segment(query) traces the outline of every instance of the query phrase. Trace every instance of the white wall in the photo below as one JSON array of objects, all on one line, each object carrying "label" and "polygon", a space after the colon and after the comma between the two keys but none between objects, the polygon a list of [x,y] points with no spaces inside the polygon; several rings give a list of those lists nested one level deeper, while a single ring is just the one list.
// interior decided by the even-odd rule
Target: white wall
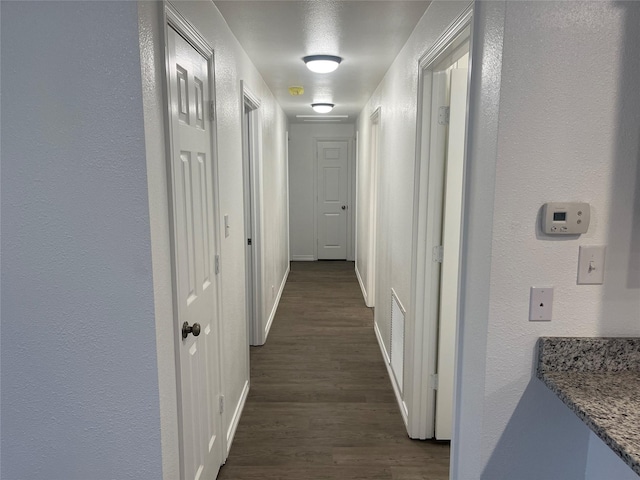
[{"label": "white wall", "polygon": [[395,290],[401,303],[406,307],[410,304],[411,259],[413,226],[414,172],[416,153],[416,132],[418,69],[418,62],[452,21],[468,6],[468,2],[434,2],[429,7],[375,92],[358,117],[357,128],[359,136],[358,182],[357,249],[356,266],[365,285],[369,283],[370,267],[368,260],[370,253],[370,210],[373,200],[371,190],[371,114],[380,106],[378,161],[379,165],[377,248],[375,318],[385,349],[389,352],[390,346],[391,288]]},{"label": "white wall", "polygon": [[254,67],[252,83],[258,84],[262,103],[262,137],[263,187],[262,210],[263,216],[262,227],[263,249],[263,329],[269,329],[267,322],[274,321],[277,295],[283,289],[289,269],[289,227],[288,182],[288,167],[286,153],[288,122],[285,114]]},{"label": "white wall", "polygon": [[[596,477],[589,431],[533,374],[535,342],[542,335],[555,336],[640,335],[640,275],[638,253],[640,233],[639,178],[639,121],[640,99],[633,84],[640,75],[639,59],[633,49],[640,39],[640,5],[633,2],[480,2],[476,8],[469,149],[469,185],[467,205],[472,216],[467,225],[464,255],[465,261],[457,423],[452,462],[454,479],[500,478],[537,479],[579,479]],[[545,201],[587,201],[593,206],[590,231],[579,238],[559,239],[542,236],[538,224],[538,211]],[[604,286],[576,285],[578,245],[608,245]],[[553,321],[546,323],[528,322],[529,286],[554,285]],[[615,476],[620,460],[609,456],[608,465],[599,464],[598,471]]]},{"label": "white wall", "polygon": [[[222,377],[226,408],[223,417],[224,433],[232,438],[238,418],[236,414],[246,393],[249,377],[247,325],[245,307],[245,247],[242,163],[242,138],[241,123],[243,107],[240,85],[241,79],[261,101],[263,179],[263,297],[262,314],[265,323],[273,311],[277,294],[288,273],[288,237],[286,141],[287,119],[271,93],[212,2],[181,2],[174,3],[177,9],[213,46],[215,53],[216,120],[220,210],[221,221],[227,213],[231,227],[228,239],[221,233],[222,337],[223,372]],[[154,2],[140,2],[141,45],[149,183],[149,202],[151,210],[155,296],[158,334],[158,358],[162,360],[159,376],[163,418],[163,446],[165,478],[173,478],[165,472],[177,469],[176,444],[175,372],[168,366],[174,359],[173,335],[175,330],[170,310],[171,293],[168,209],[163,133],[162,81],[161,66],[164,61],[164,51],[155,45],[162,44],[160,5]],[[222,233],[224,225],[217,225]]]},{"label": "white wall", "polygon": [[372,189],[373,166],[371,156],[371,126],[364,128],[362,113],[358,118],[356,125],[357,144],[356,169],[356,198],[355,239],[355,270],[359,279],[367,305],[371,303],[367,298],[370,279],[370,260],[371,250],[370,246],[371,232],[371,215],[373,198]]},{"label": "white wall", "polygon": [[126,479],[161,478],[160,418],[151,260],[151,246],[138,39],[137,4],[128,2],[1,2],[2,139],[2,328],[1,351],[2,479]]},{"label": "white wall", "polygon": [[167,480],[180,477],[179,453],[180,449],[179,442],[176,363],[174,342],[175,328],[173,317],[172,264],[170,253],[171,228],[169,223],[167,190],[168,183],[165,154],[164,118],[163,114],[164,96],[162,88],[156,86],[162,84],[162,73],[160,67],[165,52],[163,43],[154,39],[161,38],[163,28],[160,2],[138,2],[140,49],[147,172],[147,183],[149,202],[150,230],[153,241],[151,245],[152,270],[153,274],[156,336],[158,367],[157,377],[159,382],[163,479]]},{"label": "white wall", "polygon": [[[315,170],[316,140],[331,139],[354,139],[355,129],[353,124],[291,124],[289,135],[289,171],[291,255],[291,260],[316,260],[315,215],[314,182],[316,177]],[[356,148],[352,144],[349,153],[349,165],[354,161],[352,149]]]},{"label": "white wall", "polygon": [[[67,3],[2,2],[2,116],[13,120],[2,124],[2,418],[2,478],[178,478],[178,439],[171,289],[171,272],[161,70],[163,63],[161,4],[154,2],[114,2]],[[280,287],[288,268],[288,255],[285,142],[287,119],[212,3],[178,3],[178,7],[216,48],[216,75],[221,212],[230,214],[233,230],[220,249],[222,259],[225,428],[232,431],[232,421],[248,379],[248,347],[245,311],[240,79],[262,99],[263,119],[264,253],[265,317],[272,311],[275,299],[270,286]]]}]

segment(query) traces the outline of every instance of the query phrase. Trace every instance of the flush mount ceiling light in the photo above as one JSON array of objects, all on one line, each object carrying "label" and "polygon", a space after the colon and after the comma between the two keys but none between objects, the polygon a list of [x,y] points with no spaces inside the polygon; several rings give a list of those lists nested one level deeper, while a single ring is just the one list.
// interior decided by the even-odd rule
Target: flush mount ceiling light
[{"label": "flush mount ceiling light", "polygon": [[334,104],[328,103],[313,103],[311,105],[314,111],[318,113],[327,113],[331,111],[334,107]]},{"label": "flush mount ceiling light", "polygon": [[329,118],[342,119],[350,118],[349,117],[348,115],[324,115],[321,117],[316,116],[318,115],[296,115],[296,118],[309,119],[313,119],[320,118],[325,119]]},{"label": "flush mount ceiling light", "polygon": [[337,69],[342,59],[341,57],[328,55],[313,55],[302,58],[308,69],[316,73],[327,73],[332,72]]}]

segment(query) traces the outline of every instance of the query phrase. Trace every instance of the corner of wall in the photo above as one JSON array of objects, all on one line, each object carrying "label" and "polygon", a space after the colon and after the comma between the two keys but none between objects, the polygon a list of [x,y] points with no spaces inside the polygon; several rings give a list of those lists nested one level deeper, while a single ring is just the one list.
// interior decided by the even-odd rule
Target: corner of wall
[{"label": "corner of wall", "polygon": [[491,255],[493,234],[493,213],[501,81],[502,77],[502,58],[506,3],[502,2],[475,2],[473,17],[467,145],[467,154],[464,207],[465,215],[461,252],[461,277],[457,365],[455,384],[451,471],[452,478],[466,479],[476,478],[483,465],[482,433],[484,418],[485,374],[490,296]]},{"label": "corner of wall", "polygon": [[179,444],[176,366],[174,339],[172,275],[168,209],[169,201],[168,197],[164,129],[164,106],[162,70],[160,66],[164,63],[163,37],[163,15],[162,4],[158,2],[138,2],[138,14],[142,83],[147,177],[149,204],[153,282],[154,288],[154,308],[156,320],[156,341],[160,403],[160,414],[163,480],[179,478]]}]

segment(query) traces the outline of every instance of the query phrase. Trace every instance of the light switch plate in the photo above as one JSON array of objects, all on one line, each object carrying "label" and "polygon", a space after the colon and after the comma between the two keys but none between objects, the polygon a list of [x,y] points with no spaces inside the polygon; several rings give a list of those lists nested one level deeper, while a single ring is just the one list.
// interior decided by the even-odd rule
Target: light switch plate
[{"label": "light switch plate", "polygon": [[578,271],[577,284],[603,284],[604,278],[604,267],[606,247],[604,246],[580,246],[579,250]]},{"label": "light switch plate", "polygon": [[531,287],[530,296],[530,302],[529,321],[551,321],[552,317],[553,291],[553,287]]}]

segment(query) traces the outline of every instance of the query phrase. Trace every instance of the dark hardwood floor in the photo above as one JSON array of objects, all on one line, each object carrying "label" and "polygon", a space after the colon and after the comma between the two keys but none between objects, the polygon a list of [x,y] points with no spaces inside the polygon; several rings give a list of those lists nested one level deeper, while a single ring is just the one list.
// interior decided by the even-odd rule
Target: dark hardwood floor
[{"label": "dark hardwood floor", "polygon": [[407,436],[373,329],[372,311],[365,306],[352,262],[294,262],[266,346],[251,348],[251,390],[226,465],[222,467],[218,478],[222,480],[419,480],[448,480],[449,446],[445,443],[411,440]]}]

